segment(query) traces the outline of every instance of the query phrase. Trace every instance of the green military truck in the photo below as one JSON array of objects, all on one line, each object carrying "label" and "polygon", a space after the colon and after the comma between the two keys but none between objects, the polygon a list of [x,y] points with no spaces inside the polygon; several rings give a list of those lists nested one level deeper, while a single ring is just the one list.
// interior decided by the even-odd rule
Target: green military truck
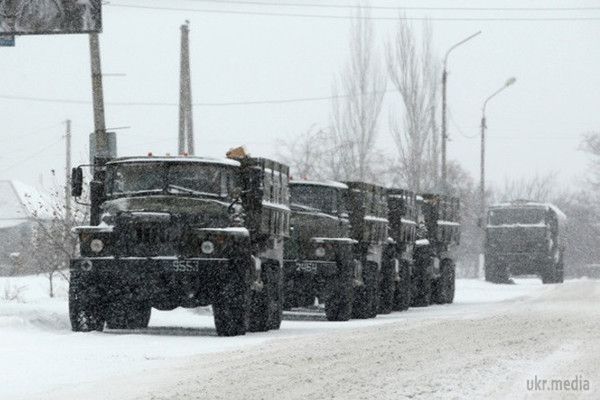
[{"label": "green military truck", "polygon": [[417,214],[416,196],[414,192],[402,189],[391,188],[387,190],[387,195],[389,230],[388,244],[385,248],[384,255],[384,267],[380,288],[380,313],[387,313],[391,311],[403,311],[409,308],[411,301],[411,273],[413,266],[413,249],[416,238]]},{"label": "green military truck", "polygon": [[518,200],[509,203],[499,204],[489,207],[487,217],[485,249],[485,277],[487,281],[498,283],[509,283],[512,276],[534,274],[540,276],[544,283],[562,283],[564,279],[564,240],[566,217],[558,208],[550,204],[522,200]]},{"label": "green military truck", "polygon": [[[247,330],[258,331],[280,328],[283,304],[282,289],[283,242],[289,231],[288,166],[266,159],[245,157],[239,160],[190,157],[153,157],[149,156],[99,160],[94,167],[93,179],[90,183],[91,225],[75,228],[79,238],[80,256],[70,262],[69,308],[71,324],[74,331],[102,330],[105,325],[112,329],[130,329],[147,327],[152,307],[161,310],[212,305],[217,333],[222,336],[243,335]],[[73,170],[72,190],[73,196],[80,196],[83,188],[82,169],[78,167]]]},{"label": "green military truck", "polygon": [[433,303],[441,304],[453,302],[455,290],[455,272],[454,251],[460,243],[460,203],[458,199],[450,196],[434,194],[424,194],[417,197],[418,213],[418,220],[417,237],[413,254],[414,264],[412,271],[412,298],[411,305],[419,307],[426,306]]},{"label": "green military truck", "polygon": [[[348,187],[345,204],[349,215],[351,231],[350,232],[351,238],[357,241],[354,247],[354,258],[357,263],[355,279],[352,314],[354,318],[374,318],[378,313],[380,306],[380,288],[385,272],[392,276],[393,270],[383,268],[384,260],[384,251],[388,241],[388,214],[386,188],[363,182],[344,182]],[[382,309],[386,309],[388,305],[382,305]]]},{"label": "green military truck", "polygon": [[350,228],[349,217],[345,204],[345,199],[348,188],[345,184],[331,181],[290,181],[290,202],[291,206],[290,239],[285,241],[284,261],[285,293],[285,309],[313,306],[316,297],[324,304],[327,319],[331,321],[344,321],[350,319],[352,311],[354,274],[356,266],[353,256],[353,249],[356,241],[350,238]]}]

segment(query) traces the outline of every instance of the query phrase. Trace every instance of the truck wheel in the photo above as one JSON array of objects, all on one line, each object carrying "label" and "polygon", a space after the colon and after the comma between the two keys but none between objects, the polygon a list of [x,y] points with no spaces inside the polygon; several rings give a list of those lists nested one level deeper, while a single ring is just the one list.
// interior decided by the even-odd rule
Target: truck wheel
[{"label": "truck wheel", "polygon": [[268,329],[276,330],[280,329],[283,315],[283,303],[284,299],[283,292],[283,271],[280,266],[277,264],[271,268],[271,285],[269,286],[271,290],[270,303],[270,316],[268,324]]},{"label": "truck wheel", "polygon": [[395,270],[395,262],[398,261],[394,258],[383,263],[381,274],[381,278],[379,286],[379,295],[378,314],[388,314],[393,311],[394,303],[394,296],[396,287],[396,283],[395,279],[396,275]]},{"label": "truck wheel", "polygon": [[425,259],[418,260],[415,265],[415,272],[412,278],[412,287],[411,306],[416,307],[425,307],[431,305],[432,293],[432,284],[433,278],[431,273],[430,264],[432,262],[431,257],[425,257]]},{"label": "truck wheel", "polygon": [[104,313],[101,305],[102,297],[98,288],[94,285],[86,285],[84,281],[76,271],[71,270],[71,277],[69,287],[69,314],[72,331],[79,332],[102,331],[104,327]]},{"label": "truck wheel", "polygon": [[455,267],[454,262],[450,259],[443,259],[441,266],[441,276],[435,281],[433,299],[436,304],[443,304],[452,303],[454,299],[455,287]]},{"label": "truck wheel", "polygon": [[330,277],[326,283],[324,296],[325,304],[325,312],[328,321],[346,321],[350,319],[352,315],[353,291],[353,285],[354,277],[353,273],[354,259],[348,264],[338,262],[338,272],[335,277]]},{"label": "truck wheel", "polygon": [[373,262],[366,262],[363,267],[362,273],[362,277],[364,284],[354,289],[354,297],[352,309],[352,315],[354,318],[363,319],[372,318],[376,316],[378,299],[379,277],[378,264]]},{"label": "truck wheel", "polygon": [[545,284],[549,284],[562,283],[564,280],[564,273],[561,268],[559,264],[554,264],[551,268],[547,268],[542,271],[541,275],[542,283]]},{"label": "truck wheel", "polygon": [[564,265],[562,261],[561,261],[556,270],[555,282],[558,283],[564,283]]},{"label": "truck wheel", "polygon": [[400,260],[400,269],[399,274],[400,280],[396,283],[394,297],[394,311],[403,311],[407,310],[410,306],[411,300],[411,290],[412,292],[411,283],[411,266],[409,262],[405,260]]},{"label": "truck wheel", "polygon": [[147,328],[151,314],[151,306],[145,301],[136,300],[130,293],[125,293],[118,296],[118,298],[112,302],[107,309],[106,322],[108,329],[134,329]]},{"label": "truck wheel", "polygon": [[294,281],[293,277],[289,276],[288,274],[284,274],[284,304],[283,309],[288,311],[295,307],[298,307],[298,300],[295,294],[295,290]]},{"label": "truck wheel", "polygon": [[309,307],[314,305],[315,297],[314,289],[311,285],[311,281],[309,283],[305,277],[294,276],[286,280],[284,297],[284,309],[287,310],[298,307]]},{"label": "truck wheel", "polygon": [[244,262],[238,262],[237,268],[232,269],[227,279],[220,283],[218,291],[212,305],[216,330],[219,336],[231,336],[244,335],[248,329],[249,319],[250,291],[250,280],[249,276],[250,266],[250,259]]},{"label": "truck wheel", "polygon": [[510,279],[507,266],[501,263],[486,259],[485,264],[485,280],[492,283],[505,284],[510,283]]},{"label": "truck wheel", "polygon": [[251,292],[249,326],[248,330],[251,332],[263,332],[269,330],[269,322],[272,313],[273,303],[277,300],[273,298],[277,290],[276,286],[278,282],[274,282],[275,277],[274,277],[272,272],[273,266],[265,262],[262,266],[261,277],[263,284],[262,290]]}]

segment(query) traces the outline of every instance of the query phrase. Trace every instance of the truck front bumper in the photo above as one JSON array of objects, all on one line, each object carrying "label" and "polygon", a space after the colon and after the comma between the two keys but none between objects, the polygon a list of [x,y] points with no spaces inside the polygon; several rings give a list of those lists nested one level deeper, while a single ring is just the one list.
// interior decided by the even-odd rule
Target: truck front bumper
[{"label": "truck front bumper", "polygon": [[552,266],[552,259],[545,254],[533,253],[501,253],[503,254],[486,255],[486,264],[500,264],[498,265],[506,266],[512,275],[521,275],[540,274],[548,268]]},{"label": "truck front bumper", "polygon": [[284,260],[284,271],[287,277],[288,276],[298,275],[308,277],[328,276],[335,275],[338,271],[337,263],[334,261],[310,260]]},{"label": "truck front bumper", "polygon": [[213,273],[228,269],[231,264],[229,259],[225,258],[188,258],[166,257],[124,257],[120,258],[110,257],[83,257],[71,260],[71,270],[76,271],[82,274],[126,276],[171,275],[209,275]]}]

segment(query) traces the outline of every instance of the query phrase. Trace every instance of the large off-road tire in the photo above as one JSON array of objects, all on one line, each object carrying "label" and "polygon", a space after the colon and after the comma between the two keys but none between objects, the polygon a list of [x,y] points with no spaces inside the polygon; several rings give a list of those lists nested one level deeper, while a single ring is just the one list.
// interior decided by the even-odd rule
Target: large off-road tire
[{"label": "large off-road tire", "polygon": [[551,267],[544,270],[541,274],[542,284],[549,284],[564,283],[564,269],[561,263],[555,264]]},{"label": "large off-road tire", "polygon": [[236,263],[238,264],[224,280],[219,283],[219,287],[215,298],[213,302],[213,312],[216,329],[218,336],[231,336],[244,335],[248,329],[249,321],[250,295],[250,263],[253,262],[249,259]]},{"label": "large off-road tire", "polygon": [[555,277],[555,283],[564,283],[564,264],[562,259],[557,267]]},{"label": "large off-road tire", "polygon": [[492,283],[502,284],[506,284],[511,283],[510,276],[507,265],[505,263],[501,263],[486,257],[485,264],[485,280]]},{"label": "large off-road tire", "polygon": [[281,324],[283,317],[283,305],[284,301],[283,286],[283,271],[279,264],[275,264],[271,270],[270,301],[269,305],[270,309],[270,316],[268,322],[268,330],[276,330],[280,329]]},{"label": "large off-road tire", "polygon": [[411,306],[416,307],[425,307],[430,305],[432,300],[433,278],[431,268],[432,258],[428,256],[420,257],[416,261],[414,271],[412,278],[412,287]]},{"label": "large off-road tire", "polygon": [[380,274],[379,291],[378,314],[388,314],[392,312],[394,307],[394,300],[396,288],[396,277],[395,266],[396,260],[395,258],[389,259],[382,263],[382,269]]},{"label": "large off-road tire", "polygon": [[440,272],[440,277],[435,281],[432,299],[434,303],[443,304],[452,303],[454,299],[455,289],[455,263],[450,259],[445,259],[441,261]]},{"label": "large off-road tire", "polygon": [[79,332],[103,331],[105,322],[104,317],[104,307],[103,305],[104,297],[101,290],[96,284],[89,282],[81,276],[79,272],[71,270],[71,275],[69,287],[69,314],[72,331]]},{"label": "large off-road tire", "polygon": [[314,290],[306,280],[293,275],[285,278],[284,291],[283,297],[284,301],[284,309],[287,310],[298,307],[309,307],[314,305],[315,300],[315,295]]},{"label": "large off-road tire", "polygon": [[399,271],[399,280],[396,284],[394,296],[394,311],[405,311],[410,307],[412,294],[411,265],[408,261],[404,260],[400,260]]},{"label": "large off-road tire", "polygon": [[261,276],[263,286],[261,290],[251,292],[249,326],[248,330],[252,332],[263,332],[276,327],[278,329],[281,323],[281,319],[283,308],[280,304],[283,300],[281,276],[278,272],[279,264],[264,263],[262,267]]},{"label": "large off-road tire", "polygon": [[326,316],[329,321],[346,321],[350,319],[352,315],[353,298],[354,264],[354,260],[348,263],[338,262],[338,270],[336,275],[328,278],[325,285],[324,294],[325,310]]},{"label": "large off-road tire", "polygon": [[376,316],[377,312],[379,292],[379,270],[377,263],[368,261],[363,265],[362,272],[362,279],[364,284],[354,288],[354,296],[352,310],[352,318],[362,319],[373,318]]}]

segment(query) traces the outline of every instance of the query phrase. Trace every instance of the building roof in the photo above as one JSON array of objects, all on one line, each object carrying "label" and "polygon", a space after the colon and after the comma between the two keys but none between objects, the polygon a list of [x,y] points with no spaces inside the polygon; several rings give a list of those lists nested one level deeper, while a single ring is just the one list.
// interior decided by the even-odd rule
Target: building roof
[{"label": "building roof", "polygon": [[49,198],[36,189],[19,181],[11,180],[0,180],[0,228],[7,228],[19,225],[28,221],[34,218],[48,219],[52,219],[52,203]]}]

